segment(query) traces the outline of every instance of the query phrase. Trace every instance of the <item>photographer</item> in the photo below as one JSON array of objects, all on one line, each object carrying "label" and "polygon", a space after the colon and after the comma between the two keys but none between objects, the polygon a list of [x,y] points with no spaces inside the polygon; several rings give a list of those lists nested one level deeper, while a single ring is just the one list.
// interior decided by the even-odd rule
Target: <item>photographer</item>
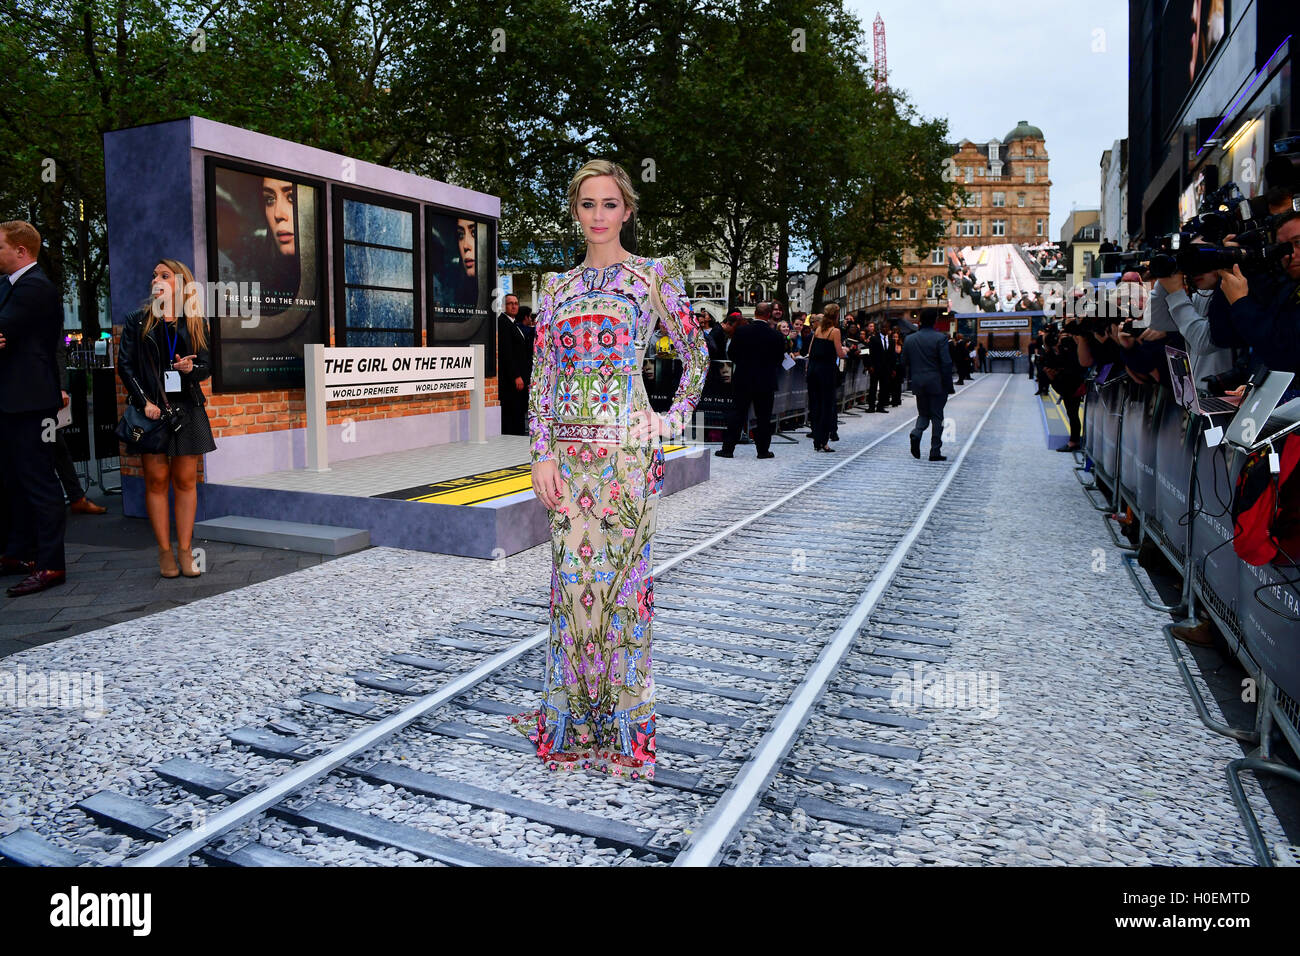
[{"label": "photographer", "polygon": [[[1177,271],[1173,275],[1157,279],[1150,296],[1150,331],[1177,331],[1185,342],[1195,383],[1230,372],[1234,364],[1231,350],[1217,347],[1212,339],[1208,314],[1213,294],[1220,284],[1220,275],[1216,272],[1186,275]],[[1146,332],[1142,337],[1150,339]]]},{"label": "photographer", "polygon": [[1278,243],[1290,247],[1280,258],[1283,275],[1244,275],[1240,265],[1234,264],[1232,270],[1219,269],[1220,287],[1210,303],[1209,317],[1214,344],[1221,346],[1247,345],[1273,370],[1300,371],[1300,214],[1292,212],[1283,216],[1276,232]]}]

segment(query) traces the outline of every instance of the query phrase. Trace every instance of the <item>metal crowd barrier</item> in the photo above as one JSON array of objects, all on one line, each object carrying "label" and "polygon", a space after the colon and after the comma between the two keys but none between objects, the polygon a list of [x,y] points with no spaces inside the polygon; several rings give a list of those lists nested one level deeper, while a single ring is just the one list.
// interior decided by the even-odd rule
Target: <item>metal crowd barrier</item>
[{"label": "metal crowd barrier", "polygon": [[[1300,754],[1300,592],[1292,582],[1300,575],[1300,568],[1246,565],[1233,551],[1233,491],[1248,456],[1224,442],[1210,449],[1204,441],[1204,419],[1179,407],[1167,389],[1133,383],[1126,378],[1101,386],[1091,385],[1085,402],[1083,439],[1094,482],[1084,487],[1095,508],[1110,512],[1131,508],[1140,527],[1139,547],[1120,538],[1108,516],[1107,529],[1125,553],[1121,559],[1144,603],[1153,608],[1194,618],[1198,602],[1223,634],[1230,649],[1256,685],[1256,722],[1251,729],[1231,727],[1212,718],[1169,626],[1164,636],[1201,720],[1214,731],[1255,747],[1246,758],[1232,761],[1226,769],[1230,789],[1261,865],[1274,864],[1239,778],[1243,771],[1274,773],[1300,783],[1300,773],[1272,755],[1272,730],[1275,726],[1294,752]],[[1164,605],[1148,594],[1137,573],[1136,552],[1144,539],[1160,550],[1183,580],[1179,602]]]},{"label": "metal crowd barrier", "polygon": [[[779,372],[771,419],[774,439],[794,443],[800,440],[787,433],[808,423],[808,399],[805,359],[799,358],[792,367]],[[734,397],[731,381],[733,363],[727,360],[713,360],[695,413],[698,427],[705,431],[717,431],[725,428]],[[646,358],[643,371],[647,394],[655,411],[665,411],[670,405],[680,379],[682,366],[679,358]],[[848,362],[837,386],[836,409],[839,414],[853,414],[856,407],[865,403],[868,392],[869,372],[860,362]],[[744,432],[758,423],[751,408]]]}]

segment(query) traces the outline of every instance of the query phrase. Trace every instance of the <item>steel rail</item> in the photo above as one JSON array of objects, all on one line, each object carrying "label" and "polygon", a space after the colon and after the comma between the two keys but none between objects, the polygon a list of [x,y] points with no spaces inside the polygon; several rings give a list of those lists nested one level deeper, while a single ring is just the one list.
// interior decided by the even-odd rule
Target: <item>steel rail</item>
[{"label": "steel rail", "polygon": [[838,671],[863,626],[885,592],[949,486],[956,476],[982,428],[1011,382],[1009,377],[970,435],[940,483],[832,639],[822,651],[722,798],[711,809],[682,852],[674,861],[673,866],[708,866],[717,863],[732,839],[747,819],[798,738],[830,680]]}]

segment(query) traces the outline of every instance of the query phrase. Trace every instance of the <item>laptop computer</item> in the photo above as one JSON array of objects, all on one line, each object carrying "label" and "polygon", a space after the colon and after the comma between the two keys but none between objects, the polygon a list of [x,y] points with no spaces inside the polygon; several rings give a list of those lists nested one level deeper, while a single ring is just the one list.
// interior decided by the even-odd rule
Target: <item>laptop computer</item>
[{"label": "laptop computer", "polygon": [[1265,445],[1271,440],[1300,426],[1300,400],[1294,400],[1279,409],[1278,404],[1294,378],[1293,372],[1269,371],[1263,383],[1248,393],[1239,410],[1225,432],[1224,438],[1237,447],[1253,451]]},{"label": "laptop computer", "polygon": [[1206,417],[1217,415],[1237,415],[1240,399],[1201,396],[1197,391],[1188,353],[1171,346],[1165,346],[1165,351],[1171,377],[1170,381],[1176,401],[1182,406]]}]

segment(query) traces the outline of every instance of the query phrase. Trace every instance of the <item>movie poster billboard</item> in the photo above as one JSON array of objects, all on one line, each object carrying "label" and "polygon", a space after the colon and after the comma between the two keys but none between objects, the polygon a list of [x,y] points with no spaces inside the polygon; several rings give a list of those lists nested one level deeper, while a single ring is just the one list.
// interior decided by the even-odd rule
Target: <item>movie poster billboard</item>
[{"label": "movie poster billboard", "polygon": [[428,279],[428,344],[433,345],[462,345],[481,344],[485,346],[487,377],[495,375],[495,363],[493,297],[496,281],[494,221],[463,214],[446,212],[426,207],[425,212]]},{"label": "movie poster billboard", "polygon": [[213,345],[213,386],[217,392],[304,388],[304,346],[309,343],[324,343],[324,283],[323,184],[273,169],[207,159],[207,194],[209,277],[216,280],[215,309],[210,310]]}]

